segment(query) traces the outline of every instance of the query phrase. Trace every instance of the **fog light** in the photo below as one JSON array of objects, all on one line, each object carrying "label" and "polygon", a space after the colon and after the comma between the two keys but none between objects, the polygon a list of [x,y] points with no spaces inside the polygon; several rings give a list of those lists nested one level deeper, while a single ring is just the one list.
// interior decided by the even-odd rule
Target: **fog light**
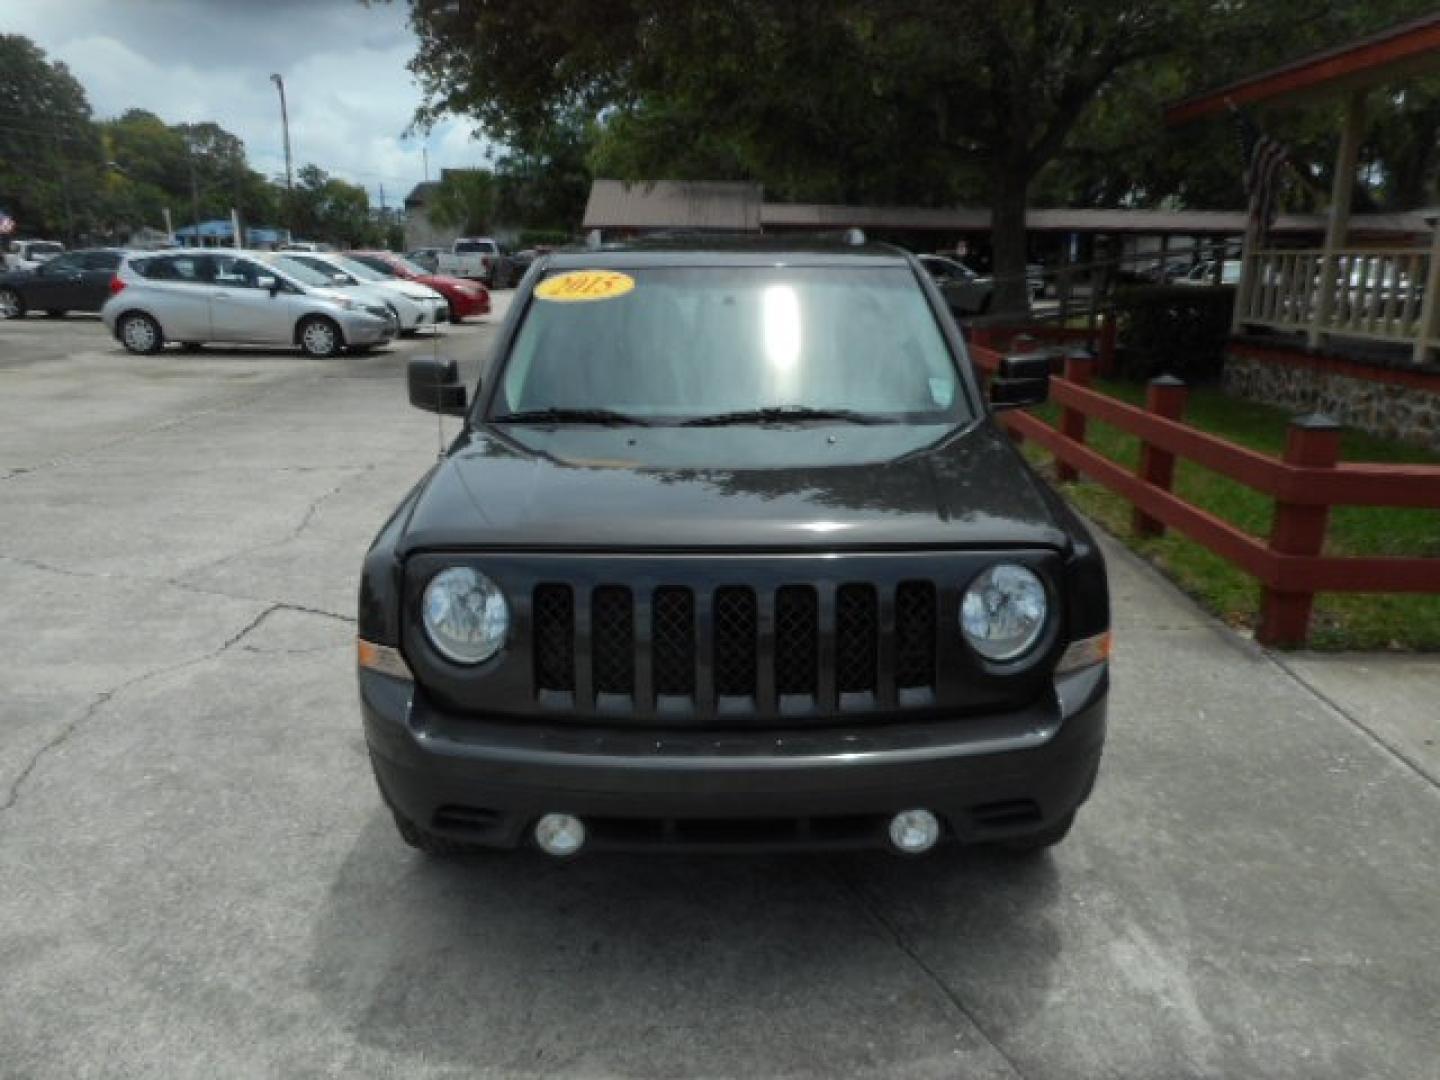
[{"label": "fog light", "polygon": [[935,845],[940,835],[940,824],[933,812],[918,808],[897,813],[892,819],[889,826],[889,835],[892,843],[897,850],[907,854],[923,854]]},{"label": "fog light", "polygon": [[537,823],[534,830],[536,844],[546,853],[558,857],[571,856],[580,850],[586,839],[585,825],[577,818],[571,815],[558,813],[551,813],[543,816]]}]

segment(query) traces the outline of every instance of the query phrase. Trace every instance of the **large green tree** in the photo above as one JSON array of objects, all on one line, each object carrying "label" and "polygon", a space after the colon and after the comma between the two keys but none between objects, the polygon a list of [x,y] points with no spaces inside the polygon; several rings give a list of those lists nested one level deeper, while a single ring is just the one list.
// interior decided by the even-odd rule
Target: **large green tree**
[{"label": "large green tree", "polygon": [[444,169],[428,212],[431,220],[442,227],[453,228],[465,235],[483,234],[490,231],[494,217],[496,201],[496,182],[494,174],[490,170],[481,168]]},{"label": "large green tree", "polygon": [[90,228],[101,175],[100,144],[84,89],[61,61],[50,61],[39,47],[23,36],[0,34],[0,206],[16,218],[22,235],[73,238]]},{"label": "large green tree", "polygon": [[370,213],[369,198],[364,188],[332,176],[315,164],[306,164],[297,171],[294,191],[286,196],[283,212],[294,236],[308,239],[328,241],[346,247],[363,247],[379,239],[381,229]]},{"label": "large green tree", "polygon": [[1423,8],[1417,0],[762,0],[714,0],[702,5],[649,0],[553,0],[542,7],[479,0],[409,0],[420,45],[411,64],[427,96],[420,123],[451,113],[475,116],[494,139],[531,145],[575,109],[601,122],[593,163],[626,179],[743,178],[761,180],[773,198],[937,204],[985,200],[994,214],[993,247],[1002,305],[1023,303],[1024,209],[1037,183],[1078,202],[1235,199],[1236,160],[1234,135],[1220,123],[1177,139],[1159,126],[1161,101],[1306,49],[1333,42]]}]

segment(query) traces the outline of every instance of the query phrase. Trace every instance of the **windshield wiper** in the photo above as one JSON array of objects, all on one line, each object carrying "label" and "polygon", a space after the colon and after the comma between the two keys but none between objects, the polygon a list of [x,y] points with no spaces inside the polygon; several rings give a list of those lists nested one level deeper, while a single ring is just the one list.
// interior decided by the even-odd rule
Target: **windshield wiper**
[{"label": "windshield wiper", "polygon": [[684,422],[684,426],[719,426],[749,424],[780,423],[792,421],[835,420],[859,424],[876,424],[889,422],[882,418],[848,409],[831,409],[804,407],[768,407],[748,410],[741,410],[697,417]]},{"label": "windshield wiper", "polygon": [[648,420],[608,409],[588,408],[548,407],[501,414],[487,418],[492,423],[547,424],[588,423],[610,425],[648,425]]}]

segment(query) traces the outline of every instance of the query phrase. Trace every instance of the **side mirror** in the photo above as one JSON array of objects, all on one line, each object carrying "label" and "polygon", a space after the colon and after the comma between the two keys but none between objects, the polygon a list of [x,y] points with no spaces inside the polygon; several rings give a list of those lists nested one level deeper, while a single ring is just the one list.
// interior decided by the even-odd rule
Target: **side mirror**
[{"label": "side mirror", "polygon": [[457,366],[453,359],[414,358],[409,361],[407,369],[407,382],[410,405],[423,410],[450,415],[464,415],[467,407],[467,389],[459,380]]},{"label": "side mirror", "polygon": [[278,291],[279,285],[277,277],[271,276],[261,276],[256,279],[256,284],[257,288],[267,290],[273,297]]},{"label": "side mirror", "polygon": [[992,407],[997,410],[1027,407],[1043,404],[1048,398],[1050,371],[1050,357],[1045,354],[1008,355],[1002,359],[998,370],[989,382],[989,393]]}]

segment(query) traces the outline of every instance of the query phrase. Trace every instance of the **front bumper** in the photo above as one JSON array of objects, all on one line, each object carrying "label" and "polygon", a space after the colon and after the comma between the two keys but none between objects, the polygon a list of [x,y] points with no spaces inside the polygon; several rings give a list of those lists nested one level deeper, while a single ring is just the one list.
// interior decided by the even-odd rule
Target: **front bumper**
[{"label": "front bumper", "polygon": [[347,345],[371,345],[382,344],[394,338],[398,332],[398,325],[393,318],[382,318],[363,312],[347,312],[340,319],[342,332]]},{"label": "front bumper", "polygon": [[457,320],[475,316],[488,314],[491,309],[488,293],[472,295],[465,292],[453,293],[450,299],[451,316]]},{"label": "front bumper", "polygon": [[1019,838],[1054,825],[1085,802],[1096,778],[1106,726],[1107,666],[1101,664],[1058,680],[1052,698],[1015,713],[924,722],[852,724],[817,730],[632,730],[559,723],[506,723],[442,714],[411,682],[361,670],[360,692],[366,735],[382,795],[392,808],[429,831],[458,840],[505,848],[525,843],[536,819],[552,811],[584,818],[590,838],[586,849],[752,850],[881,847],[890,815],[923,806],[939,816],[949,838],[969,843]]}]

